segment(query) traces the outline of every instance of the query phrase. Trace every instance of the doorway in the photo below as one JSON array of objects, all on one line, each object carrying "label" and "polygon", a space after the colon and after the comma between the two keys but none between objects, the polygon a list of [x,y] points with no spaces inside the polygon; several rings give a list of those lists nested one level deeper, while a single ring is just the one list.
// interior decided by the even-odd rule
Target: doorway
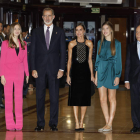
[{"label": "doorway", "polygon": [[127,33],[127,18],[109,18],[108,20],[113,24],[114,28],[114,33],[115,39],[119,40],[121,42],[121,46],[122,60],[122,74],[120,80],[122,82],[124,82],[125,69],[126,53],[126,49],[127,41],[126,43]]}]

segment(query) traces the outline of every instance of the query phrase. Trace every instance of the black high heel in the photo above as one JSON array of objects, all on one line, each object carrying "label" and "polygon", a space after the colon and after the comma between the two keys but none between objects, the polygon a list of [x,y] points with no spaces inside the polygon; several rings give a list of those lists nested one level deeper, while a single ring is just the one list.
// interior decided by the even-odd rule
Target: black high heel
[{"label": "black high heel", "polygon": [[[75,131],[79,131],[81,129],[79,128],[75,128]],[[75,125],[76,127],[76,122]]]},{"label": "black high heel", "polygon": [[[81,130],[79,131],[84,131],[86,129],[82,128],[78,128]],[[80,124],[81,124],[81,123],[80,122]]]}]

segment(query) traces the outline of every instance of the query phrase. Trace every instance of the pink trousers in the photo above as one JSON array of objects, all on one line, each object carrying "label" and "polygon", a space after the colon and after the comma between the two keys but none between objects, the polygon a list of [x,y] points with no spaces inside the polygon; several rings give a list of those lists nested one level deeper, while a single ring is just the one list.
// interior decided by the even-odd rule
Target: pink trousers
[{"label": "pink trousers", "polygon": [[[15,80],[14,81],[10,80],[6,80],[6,83],[4,87],[5,101],[5,115],[6,125],[6,129],[22,129],[23,125],[23,99],[22,95],[23,97],[22,91],[23,93],[23,81]],[[13,104],[15,109],[15,120],[14,122],[13,108]],[[14,104],[13,103],[13,84],[14,86]]]}]

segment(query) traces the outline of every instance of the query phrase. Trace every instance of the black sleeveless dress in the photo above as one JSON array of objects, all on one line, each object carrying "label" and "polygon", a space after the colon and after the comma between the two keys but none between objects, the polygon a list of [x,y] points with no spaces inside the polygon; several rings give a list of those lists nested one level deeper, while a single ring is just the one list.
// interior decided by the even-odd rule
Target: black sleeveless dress
[{"label": "black sleeveless dress", "polygon": [[82,43],[77,42],[77,45],[73,47],[72,54],[72,58],[71,75],[71,86],[69,88],[69,92],[68,105],[71,106],[90,106],[91,104],[91,78],[89,66],[88,61],[89,54],[89,50],[88,46],[85,45],[85,43],[86,42]]}]

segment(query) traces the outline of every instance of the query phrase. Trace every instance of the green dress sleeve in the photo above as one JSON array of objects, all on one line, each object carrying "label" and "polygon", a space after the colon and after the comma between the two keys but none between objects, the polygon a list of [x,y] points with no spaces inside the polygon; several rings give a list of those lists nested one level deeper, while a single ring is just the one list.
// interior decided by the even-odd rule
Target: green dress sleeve
[{"label": "green dress sleeve", "polygon": [[122,69],[122,64],[121,51],[121,43],[119,42],[117,43],[116,52],[116,60],[115,73],[115,77],[119,77],[120,79],[121,75]]},{"label": "green dress sleeve", "polygon": [[100,39],[97,44],[97,51],[96,58],[95,67],[95,71],[98,71],[98,67],[100,60],[98,53],[100,45]]}]

